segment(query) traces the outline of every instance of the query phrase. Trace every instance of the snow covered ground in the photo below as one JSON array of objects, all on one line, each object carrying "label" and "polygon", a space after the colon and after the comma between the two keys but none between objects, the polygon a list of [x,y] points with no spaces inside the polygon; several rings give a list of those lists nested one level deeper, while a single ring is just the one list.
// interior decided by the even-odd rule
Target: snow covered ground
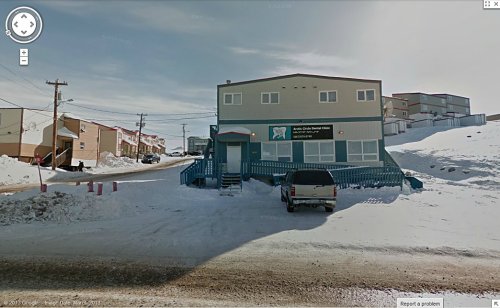
[{"label": "snow covered ground", "polygon": [[[17,161],[17,159],[11,158],[3,154],[0,158],[0,186],[24,184],[34,184],[39,183],[40,179],[37,166],[22,162]],[[124,172],[153,167],[154,165],[138,163],[133,159],[125,157],[116,157],[109,153],[103,155],[97,167],[84,169],[84,174],[108,174]],[[42,180],[44,182],[48,180],[57,181],[81,177],[83,174],[79,172],[72,172],[57,168],[54,172],[50,167],[40,167]],[[166,162],[177,161],[183,158],[175,157],[169,157],[162,154],[160,162]]]},{"label": "snow covered ground", "polygon": [[[500,191],[499,182],[500,168],[500,122],[491,122],[484,126],[458,128],[447,130],[432,128],[413,129],[405,134],[386,138],[387,147],[401,167],[412,173],[424,182],[424,189],[420,191],[402,192],[397,188],[339,190],[336,212],[329,214],[320,209],[301,209],[295,213],[287,213],[279,195],[279,188],[270,187],[255,180],[245,182],[241,193],[233,197],[221,196],[217,190],[179,186],[179,173],[184,167],[177,167],[144,174],[133,175],[119,183],[119,192],[111,192],[111,183],[104,182],[104,193],[101,197],[87,191],[87,186],[51,185],[46,195],[41,195],[35,190],[0,197],[0,256],[65,256],[121,258],[147,261],[158,260],[176,265],[197,266],[206,262],[236,255],[248,257],[253,255],[268,256],[278,255],[279,251],[303,257],[327,257],[341,250],[405,256],[417,256],[422,259],[438,257],[463,258],[477,258],[489,264],[500,264]],[[457,305],[483,305],[489,296],[441,294]]]}]

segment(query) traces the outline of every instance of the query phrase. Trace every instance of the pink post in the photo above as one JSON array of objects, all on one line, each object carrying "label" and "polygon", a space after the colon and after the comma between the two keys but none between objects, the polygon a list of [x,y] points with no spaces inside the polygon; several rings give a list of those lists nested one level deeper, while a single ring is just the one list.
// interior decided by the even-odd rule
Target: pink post
[{"label": "pink post", "polygon": [[98,183],[98,186],[97,195],[102,195],[103,185],[103,183]]},{"label": "pink post", "polygon": [[88,185],[88,192],[94,192],[93,185],[93,181],[89,181],[87,185]]},{"label": "pink post", "polygon": [[41,187],[41,192],[45,193],[46,191],[47,193],[47,184],[42,184]]},{"label": "pink post", "polygon": [[118,184],[115,180],[112,184],[113,184],[112,192],[113,190],[113,192],[117,191],[118,187],[117,183]]}]

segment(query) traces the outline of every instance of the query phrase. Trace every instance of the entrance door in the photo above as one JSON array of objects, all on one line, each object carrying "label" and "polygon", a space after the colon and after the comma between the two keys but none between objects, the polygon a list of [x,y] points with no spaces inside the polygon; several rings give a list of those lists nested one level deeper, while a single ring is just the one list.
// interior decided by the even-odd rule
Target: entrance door
[{"label": "entrance door", "polygon": [[227,148],[227,169],[229,173],[240,173],[241,159],[241,145],[234,146],[232,145],[228,145]]}]

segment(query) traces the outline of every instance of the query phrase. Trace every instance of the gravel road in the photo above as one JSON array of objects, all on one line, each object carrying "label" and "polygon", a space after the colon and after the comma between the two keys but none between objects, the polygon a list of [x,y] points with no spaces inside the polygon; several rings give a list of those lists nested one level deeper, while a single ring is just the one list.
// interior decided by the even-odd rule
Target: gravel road
[{"label": "gravel road", "polygon": [[394,290],[401,292],[454,292],[458,293],[500,295],[500,260],[496,257],[477,257],[436,255],[431,252],[414,254],[370,252],[345,249],[339,249],[326,254],[308,254],[308,259],[301,258],[301,252],[276,251],[270,255],[263,255],[258,252],[240,249],[213,259],[195,268],[171,267],[159,260],[146,263],[132,260],[102,259],[35,258],[11,257],[0,260],[0,297],[4,306],[232,306],[264,305],[339,306],[393,306],[395,302]]}]

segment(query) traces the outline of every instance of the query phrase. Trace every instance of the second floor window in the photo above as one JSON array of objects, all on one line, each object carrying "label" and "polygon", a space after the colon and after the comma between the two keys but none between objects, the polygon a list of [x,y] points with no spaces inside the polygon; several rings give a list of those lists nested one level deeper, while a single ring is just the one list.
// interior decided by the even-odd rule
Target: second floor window
[{"label": "second floor window", "polygon": [[319,102],[322,103],[332,103],[337,102],[337,91],[320,91],[319,94]]},{"label": "second floor window", "polygon": [[357,100],[358,102],[362,102],[375,101],[375,90],[371,89],[367,89],[369,90],[357,90]]},{"label": "second floor window", "polygon": [[224,105],[241,105],[242,103],[242,94],[240,93],[225,93],[224,96]]},{"label": "second floor window", "polygon": [[279,94],[279,92],[262,92],[261,95],[261,103],[264,104],[279,104],[280,99]]}]

